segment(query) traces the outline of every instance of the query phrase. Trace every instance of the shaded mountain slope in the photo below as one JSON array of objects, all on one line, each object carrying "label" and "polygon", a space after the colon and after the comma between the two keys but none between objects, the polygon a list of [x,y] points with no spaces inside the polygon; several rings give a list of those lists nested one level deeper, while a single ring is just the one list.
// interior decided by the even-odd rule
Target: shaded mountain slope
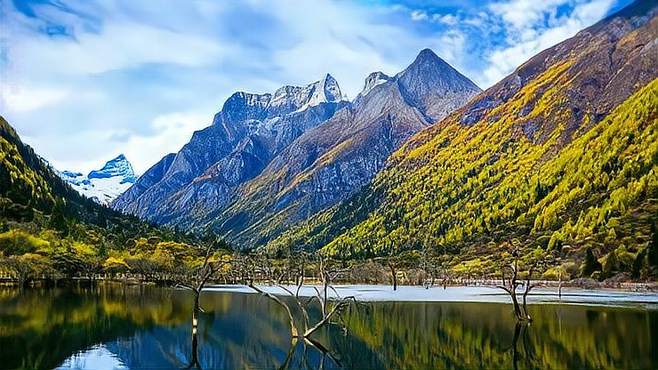
[{"label": "shaded mountain slope", "polygon": [[328,74],[321,80],[304,87],[284,86],[272,94],[254,94],[239,92],[232,95],[224,104],[221,111],[215,115],[212,125],[200,131],[195,132],[191,140],[178,153],[168,155],[139,178],[137,183],[113,203],[113,208],[162,224],[166,223],[181,226],[189,225],[195,220],[204,218],[207,213],[220,208],[232,198],[235,187],[259,174],[274,156],[305,131],[325,121],[346,103],[334,78]]}]

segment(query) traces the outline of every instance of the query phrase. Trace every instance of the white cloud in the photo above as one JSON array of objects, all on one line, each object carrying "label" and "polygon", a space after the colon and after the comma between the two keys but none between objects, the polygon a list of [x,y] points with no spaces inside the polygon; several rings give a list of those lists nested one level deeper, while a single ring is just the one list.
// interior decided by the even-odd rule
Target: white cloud
[{"label": "white cloud", "polygon": [[[403,6],[328,0],[302,1],[282,0],[274,6],[263,0],[251,0],[238,2],[142,0],[59,0],[68,10],[45,4],[32,6],[37,18],[28,17],[13,9],[10,1],[0,15],[4,34],[0,36],[1,112],[39,153],[61,168],[86,171],[121,153],[125,153],[139,171],[143,171],[167,153],[176,150],[186,142],[194,130],[207,126],[226,98],[235,91],[269,92],[285,84],[308,84],[331,72],[347,95],[354,97],[363,86],[363,79],[371,72],[379,70],[394,75],[412,61],[419,50],[428,47],[482,86],[487,87],[508,73],[534,53],[563,39],[603,16],[612,0],[579,0],[576,10],[567,17],[559,17],[554,10],[556,4],[567,0],[547,0],[550,6],[528,1],[499,1],[495,7],[437,13]],[[63,26],[59,35],[48,35],[42,31],[54,24]]]},{"label": "white cloud", "polygon": [[428,15],[426,12],[417,10],[415,10],[411,12],[411,19],[414,21],[421,21],[426,20],[428,19]]},{"label": "white cloud", "polygon": [[[183,145],[189,141],[194,131],[207,127],[210,123],[212,117],[210,117],[206,114],[194,112],[174,112],[160,115],[154,118],[151,124],[158,134],[147,136],[131,136],[121,145],[123,152],[139,172],[142,173],[155,163],[153,159],[152,153],[157,153],[161,156],[171,152],[177,152]],[[115,132],[110,134],[110,137],[114,135],[121,135],[123,132]]]},{"label": "white cloud", "polygon": [[461,64],[462,60],[465,56],[465,52],[464,50],[467,39],[466,35],[458,30],[454,29],[446,32],[439,37],[440,50],[440,55],[449,63],[453,65]]},{"label": "white cloud", "polygon": [[16,73],[21,71],[42,77],[57,75],[79,75],[98,74],[109,71],[130,68],[149,63],[166,63],[189,67],[202,66],[220,60],[227,51],[214,41],[205,38],[182,34],[169,30],[131,22],[107,23],[101,33],[83,32],[74,39],[61,37],[54,38],[43,35],[17,35],[13,39],[8,51],[10,58],[20,63]]},{"label": "white cloud", "polygon": [[450,26],[454,26],[458,24],[461,20],[456,15],[448,14],[433,14],[432,16],[432,20],[436,22],[444,24]]},{"label": "white cloud", "polygon": [[[490,86],[503,78],[524,62],[534,55],[574,35],[579,31],[594,23],[606,15],[614,3],[614,0],[594,0],[588,3],[577,4],[570,13],[561,17],[555,17],[556,7],[566,1],[554,0],[544,2],[536,2],[519,0],[502,4],[493,4],[492,8],[506,11],[501,13],[503,21],[508,22],[508,28],[514,28],[516,32],[510,32],[508,39],[510,46],[492,51],[488,56],[489,66],[484,69],[481,86]],[[542,21],[538,25],[529,21],[529,19],[539,20],[543,18],[547,13],[554,18],[550,26],[544,27]],[[528,14],[525,20],[521,14]],[[512,5],[518,5],[517,9]]]},{"label": "white cloud", "polygon": [[62,101],[67,98],[71,93],[67,90],[63,89],[20,86],[7,86],[0,91],[0,110],[7,112],[26,112],[36,110]]},{"label": "white cloud", "polygon": [[548,16],[554,15],[558,6],[562,5],[569,2],[569,0],[509,0],[511,1],[498,2],[490,4],[489,7],[492,13],[502,18],[508,24],[517,29],[522,29],[529,26],[533,26]]}]

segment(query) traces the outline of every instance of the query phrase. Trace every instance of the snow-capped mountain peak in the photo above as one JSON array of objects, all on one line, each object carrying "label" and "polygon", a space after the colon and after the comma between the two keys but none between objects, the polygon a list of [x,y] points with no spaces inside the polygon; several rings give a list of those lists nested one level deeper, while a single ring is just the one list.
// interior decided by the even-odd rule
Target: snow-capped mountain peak
[{"label": "snow-capped mountain peak", "polygon": [[334,77],[329,74],[327,74],[323,79],[308,86],[307,89],[311,88],[311,93],[305,106],[315,106],[321,103],[332,102],[338,102],[344,100],[346,100],[340,89],[338,83]]},{"label": "snow-capped mountain peak", "polygon": [[63,170],[58,172],[61,178],[67,182],[76,190],[80,193],[97,202],[103,204],[108,204],[135,183],[137,179],[131,164],[123,154],[107,162],[101,169],[92,171],[86,176],[79,172]]},{"label": "snow-capped mountain peak", "polygon": [[327,74],[324,78],[304,86],[285,85],[279,88],[273,93],[257,94],[242,92],[236,92],[228,98],[214,122],[224,122],[229,121],[233,122],[249,120],[262,121],[284,116],[291,113],[300,112],[323,103],[336,103],[347,100],[333,76]]},{"label": "snow-capped mountain peak", "polygon": [[[292,102],[292,105],[297,107],[296,111],[302,111],[310,107],[316,106],[322,103],[340,102],[346,99],[342,93],[338,84],[335,78],[328,73],[324,78],[318,81],[312,83],[304,87],[292,86],[284,86],[276,91],[270,105],[274,106],[279,105],[283,102]],[[286,92],[285,97],[282,93],[282,90]]]},{"label": "snow-capped mountain peak", "polygon": [[97,179],[115,177],[121,177],[123,182],[135,183],[136,177],[132,165],[122,153],[119,156],[105,163],[105,165],[99,170],[95,170],[90,172],[87,177],[90,179],[99,178]]}]

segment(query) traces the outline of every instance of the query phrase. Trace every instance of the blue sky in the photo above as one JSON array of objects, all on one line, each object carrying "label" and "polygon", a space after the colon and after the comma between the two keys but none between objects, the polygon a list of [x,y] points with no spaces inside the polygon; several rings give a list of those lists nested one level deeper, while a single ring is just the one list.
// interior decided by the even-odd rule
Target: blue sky
[{"label": "blue sky", "polygon": [[87,171],[124,152],[140,174],[168,152],[177,151],[190,137],[193,131],[207,126],[224,101],[233,91],[270,92],[285,84],[306,85],[331,72],[345,93],[352,98],[359,92],[368,73],[379,70],[392,75],[406,67],[421,49],[428,47],[483,88],[491,86],[532,55],[567,38],[630,2],[626,0],[538,0],[348,1],[310,0],[305,1],[79,0],[0,0],[0,111],[34,149],[60,169]]}]

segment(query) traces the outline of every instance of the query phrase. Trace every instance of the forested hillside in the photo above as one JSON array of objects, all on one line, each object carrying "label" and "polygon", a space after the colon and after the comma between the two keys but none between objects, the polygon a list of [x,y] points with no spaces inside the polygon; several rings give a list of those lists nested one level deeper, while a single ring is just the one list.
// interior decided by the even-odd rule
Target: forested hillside
[{"label": "forested hillside", "polygon": [[[652,2],[637,2],[630,7],[530,59],[511,75],[482,94],[464,108],[414,137],[389,158],[388,167],[369,185],[351,199],[294,229],[268,245],[271,251],[298,245],[324,249],[328,254],[350,258],[395,254],[412,249],[448,256],[455,271],[489,274],[497,270],[502,253],[509,252],[508,242],[512,240],[523,246],[525,255],[553,254],[569,263],[573,276],[588,276],[598,269],[597,276],[609,277],[620,271],[647,276],[657,256],[646,248],[656,248],[656,242],[651,242],[658,206],[658,112],[658,50],[656,46],[658,22]],[[597,257],[602,266],[595,262],[583,272],[576,269],[587,255]]]},{"label": "forested hillside", "polygon": [[197,247],[199,239],[178,234],[170,230],[154,227],[132,216],[125,216],[80,195],[66,183],[28,146],[22,143],[15,130],[0,116],[0,277],[10,277],[23,285],[38,277],[53,280],[76,277],[92,278],[100,274],[113,274],[122,272],[153,276],[195,265],[205,253]]}]

